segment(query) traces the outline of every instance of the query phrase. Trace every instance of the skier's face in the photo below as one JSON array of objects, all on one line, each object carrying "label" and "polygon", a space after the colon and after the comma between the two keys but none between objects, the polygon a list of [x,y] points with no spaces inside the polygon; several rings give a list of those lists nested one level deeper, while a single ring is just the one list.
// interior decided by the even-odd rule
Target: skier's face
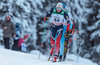
[{"label": "skier's face", "polygon": [[9,21],[10,19],[10,17],[6,17],[6,20]]},{"label": "skier's face", "polygon": [[58,13],[61,12],[61,9],[56,9]]}]

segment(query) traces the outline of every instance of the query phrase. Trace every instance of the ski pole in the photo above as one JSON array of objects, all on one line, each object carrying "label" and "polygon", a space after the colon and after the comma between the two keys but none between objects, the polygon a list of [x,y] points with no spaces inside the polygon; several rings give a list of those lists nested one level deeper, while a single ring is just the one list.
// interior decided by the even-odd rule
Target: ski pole
[{"label": "ski pole", "polygon": [[[43,47],[44,38],[46,29],[47,24],[47,20],[45,26],[42,39],[41,48]],[[39,54],[39,58],[40,60],[41,51]]]},{"label": "ski pole", "polygon": [[[79,53],[80,49],[79,51],[80,45],[80,39],[78,44],[77,42],[77,56],[76,60],[78,63],[79,59]],[[78,36],[79,36],[79,32],[78,31]],[[78,38],[75,39],[77,39],[81,38],[79,37]]]},{"label": "ski pole", "polygon": [[44,38],[46,29],[47,24],[47,20],[46,22],[43,35],[42,39],[41,48],[43,47]]}]

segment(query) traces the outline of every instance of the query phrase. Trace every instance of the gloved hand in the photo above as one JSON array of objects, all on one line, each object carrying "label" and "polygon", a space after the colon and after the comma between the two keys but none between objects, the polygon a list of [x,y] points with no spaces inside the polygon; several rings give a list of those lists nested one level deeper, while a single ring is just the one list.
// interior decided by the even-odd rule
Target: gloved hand
[{"label": "gloved hand", "polygon": [[68,39],[71,38],[72,34],[68,31],[66,33],[65,31],[64,37]]},{"label": "gloved hand", "polygon": [[69,33],[71,34],[72,33],[72,29],[69,29]]},{"label": "gloved hand", "polygon": [[11,35],[14,37],[16,37],[16,34]]},{"label": "gloved hand", "polygon": [[44,21],[48,20],[48,17],[44,17]]},{"label": "gloved hand", "polygon": [[8,29],[6,28],[8,27],[4,27],[4,30]]}]

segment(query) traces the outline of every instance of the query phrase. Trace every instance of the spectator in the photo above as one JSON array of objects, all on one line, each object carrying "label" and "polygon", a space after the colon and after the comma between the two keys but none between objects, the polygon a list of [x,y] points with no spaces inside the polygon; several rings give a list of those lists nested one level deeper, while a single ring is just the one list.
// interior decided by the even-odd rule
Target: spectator
[{"label": "spectator", "polygon": [[3,23],[2,21],[1,28],[3,29],[3,33],[4,45],[6,49],[10,49],[10,43],[9,42],[11,37],[14,36],[15,36],[15,27],[13,23],[12,21],[11,23],[11,17],[9,16],[7,16],[5,21]]},{"label": "spectator", "polygon": [[15,24],[16,28],[16,37],[14,37],[14,43],[12,47],[12,50],[14,50],[18,51],[19,50],[18,47],[18,42],[20,38],[21,34],[20,24],[18,23]]},{"label": "spectator", "polygon": [[18,46],[20,51],[25,52],[26,52],[26,50],[25,39],[27,39],[29,35],[27,34],[23,37],[25,38],[20,38],[18,42]]}]

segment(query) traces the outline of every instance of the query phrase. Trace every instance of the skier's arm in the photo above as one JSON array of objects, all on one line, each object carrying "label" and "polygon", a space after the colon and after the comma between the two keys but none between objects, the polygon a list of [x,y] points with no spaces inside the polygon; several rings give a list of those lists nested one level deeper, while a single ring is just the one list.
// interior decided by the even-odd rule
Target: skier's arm
[{"label": "skier's arm", "polygon": [[[73,26],[72,31],[72,35],[74,35],[75,29],[75,23],[73,19]],[[77,33],[78,33],[78,32],[77,31]]]},{"label": "skier's arm", "polygon": [[69,18],[69,17],[67,13],[65,11],[64,13],[64,17],[67,21]]},{"label": "skier's arm", "polygon": [[69,22],[68,15],[65,11],[64,14],[63,26],[66,26]]},{"label": "skier's arm", "polygon": [[53,7],[48,14],[47,12],[47,14],[45,18],[44,16],[44,21],[48,20],[52,13],[53,9]]},{"label": "skier's arm", "polygon": [[73,21],[72,16],[70,12],[68,12],[68,14],[70,22],[70,29],[72,29],[73,25]]},{"label": "skier's arm", "polygon": [[71,33],[72,33],[73,22],[71,13],[69,11],[68,13],[67,11],[66,16],[68,16],[68,18],[66,17],[68,19],[67,26],[67,31]]},{"label": "skier's arm", "polygon": [[48,15],[47,13],[46,17],[50,17],[52,13],[53,9],[53,7],[50,11],[49,13],[48,11]]}]

